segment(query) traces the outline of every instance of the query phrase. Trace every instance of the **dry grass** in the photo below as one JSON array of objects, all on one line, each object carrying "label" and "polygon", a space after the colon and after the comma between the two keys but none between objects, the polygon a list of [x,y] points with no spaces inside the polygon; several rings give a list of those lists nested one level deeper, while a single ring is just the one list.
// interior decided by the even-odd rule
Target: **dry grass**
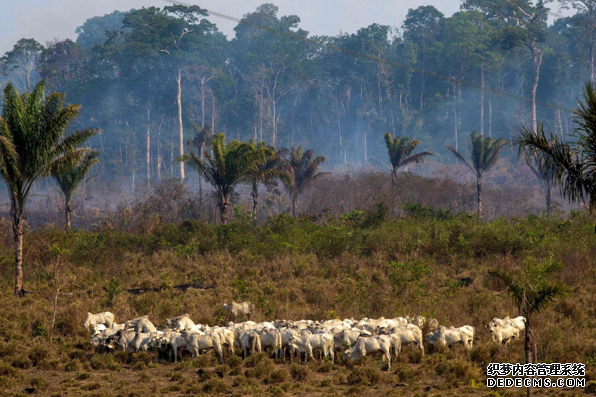
[{"label": "dry grass", "polygon": [[[589,379],[596,380],[596,295],[595,276],[596,240],[591,219],[582,214],[566,219],[544,219],[533,217],[480,224],[466,217],[412,217],[378,223],[366,221],[379,215],[374,207],[356,221],[354,217],[292,220],[282,216],[254,229],[241,219],[231,225],[217,227],[196,222],[157,225],[149,231],[126,232],[116,229],[65,232],[50,228],[27,232],[25,251],[25,288],[33,292],[20,300],[12,296],[12,258],[9,224],[0,224],[0,396],[25,395],[25,388],[33,388],[38,395],[105,396],[190,395],[353,395],[358,396],[397,395],[439,396],[458,395],[521,395],[517,390],[488,390],[484,385],[484,369],[489,362],[523,362],[521,340],[507,348],[493,345],[483,325],[492,317],[518,314],[500,284],[487,276],[487,269],[496,267],[515,268],[527,255],[541,258],[551,251],[566,266],[559,278],[574,289],[565,300],[555,303],[534,319],[540,361],[588,363]],[[380,359],[368,357],[356,363],[275,364],[265,353],[242,362],[238,356],[226,357],[225,365],[219,365],[211,354],[193,360],[185,354],[180,364],[161,362],[154,354],[121,352],[109,354],[96,353],[88,342],[88,334],[80,325],[86,312],[113,311],[118,322],[147,313],[156,325],[171,316],[189,312],[197,323],[222,324],[225,317],[220,305],[228,300],[250,300],[258,307],[253,320],[353,318],[420,314],[436,317],[441,324],[476,326],[478,337],[471,352],[460,349],[429,351],[424,356],[407,346],[390,371],[381,370]],[[64,272],[75,272],[78,278],[60,298],[54,344],[47,341],[51,307],[46,295],[47,283],[46,264],[52,259],[48,247],[55,245],[70,251],[64,253]],[[192,281],[214,288],[181,292],[171,286]],[[160,291],[132,296],[124,288],[161,287]],[[580,395],[582,390],[544,390],[540,395]],[[470,287],[463,287],[458,279],[468,277],[474,280]],[[221,379],[212,370],[225,374]]]}]

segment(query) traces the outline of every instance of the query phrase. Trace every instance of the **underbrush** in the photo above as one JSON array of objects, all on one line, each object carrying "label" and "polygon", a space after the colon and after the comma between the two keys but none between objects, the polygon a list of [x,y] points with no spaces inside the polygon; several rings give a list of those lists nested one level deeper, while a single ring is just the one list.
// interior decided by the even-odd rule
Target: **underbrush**
[{"label": "underbrush", "polygon": [[[539,361],[546,362],[585,362],[589,371],[596,372],[596,293],[595,278],[596,239],[591,218],[582,212],[566,219],[531,217],[480,223],[467,216],[413,209],[411,217],[383,222],[383,207],[374,207],[370,211],[325,219],[276,217],[257,227],[242,217],[228,225],[216,226],[193,221],[155,226],[149,233],[131,233],[115,229],[67,232],[52,228],[28,231],[25,237],[25,289],[32,292],[20,300],[12,296],[11,231],[6,223],[0,224],[0,323],[0,395],[16,395],[28,387],[48,395],[72,389],[83,395],[228,394],[366,395],[371,390],[392,391],[395,395],[457,390],[485,395],[484,370],[489,362],[524,362],[522,341],[516,340],[509,346],[495,346],[484,326],[495,316],[519,315],[500,283],[487,275],[487,270],[501,267],[510,271],[528,257],[541,259],[552,253],[565,267],[558,278],[572,288],[568,297],[551,305],[533,319]],[[220,366],[211,354],[193,359],[182,353],[182,363],[170,364],[152,354],[119,352],[99,353],[88,342],[88,333],[80,326],[87,312],[113,311],[117,324],[146,313],[156,325],[173,316],[188,312],[197,323],[225,325],[223,302],[249,300],[257,307],[252,320],[353,318],[416,315],[432,316],[445,326],[473,325],[477,331],[473,349],[426,349],[424,356],[417,348],[405,347],[389,372],[378,359],[368,358],[358,363],[335,361],[275,364],[265,352],[243,361],[236,353]],[[53,343],[49,342],[52,312],[48,265],[57,256],[51,252],[60,252],[61,275],[72,276],[59,296]],[[190,282],[194,287],[184,291],[175,287]],[[221,378],[213,374],[212,369],[225,375]]]}]

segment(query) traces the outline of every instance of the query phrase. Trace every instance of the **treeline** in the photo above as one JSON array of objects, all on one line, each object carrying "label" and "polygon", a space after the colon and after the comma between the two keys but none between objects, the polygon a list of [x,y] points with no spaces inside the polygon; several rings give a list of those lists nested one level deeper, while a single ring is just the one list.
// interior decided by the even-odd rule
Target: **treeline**
[{"label": "treeline", "polygon": [[448,18],[430,5],[410,10],[399,29],[373,24],[354,33],[315,37],[300,28],[300,16],[278,16],[278,7],[266,3],[242,18],[230,40],[219,32],[211,16],[197,7],[172,6],[146,8],[91,18],[78,28],[76,42],[69,40],[49,42],[42,45],[31,39],[21,39],[2,59],[3,76],[22,91],[30,91],[37,80],[45,79],[50,90],[66,93],[68,102],[83,105],[77,124],[102,130],[90,143],[102,154],[98,173],[104,178],[118,176],[134,180],[185,177],[184,165],[173,161],[185,151],[184,143],[193,135],[193,126],[200,130],[207,128],[242,141],[265,142],[275,147],[310,147],[325,156],[331,165],[382,165],[384,148],[384,132],[421,139],[423,150],[432,150],[439,161],[453,161],[443,144],[457,149],[473,129],[486,136],[510,138],[511,129],[523,124],[533,127],[541,119],[559,135],[571,132],[570,113],[560,109],[574,107],[581,84],[594,78],[593,50],[596,39],[596,12],[591,0],[561,0],[560,5],[575,10],[575,15],[547,24],[549,9],[540,1],[521,0],[463,1],[461,11]]}]

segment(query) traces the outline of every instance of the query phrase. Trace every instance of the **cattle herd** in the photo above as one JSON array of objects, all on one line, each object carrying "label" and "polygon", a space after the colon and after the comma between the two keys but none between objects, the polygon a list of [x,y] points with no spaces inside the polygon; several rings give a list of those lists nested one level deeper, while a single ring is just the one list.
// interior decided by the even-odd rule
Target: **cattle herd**
[{"label": "cattle herd", "polygon": [[[313,351],[319,351],[321,356],[334,360],[336,353],[343,351],[343,360],[354,360],[367,355],[380,354],[390,369],[392,360],[397,360],[403,346],[410,345],[424,353],[424,341],[434,346],[452,346],[460,343],[467,349],[472,349],[475,333],[474,327],[465,325],[460,328],[440,326],[436,320],[422,316],[372,319],[364,318],[358,321],[352,319],[319,321],[303,320],[296,321],[284,320],[257,323],[252,321],[237,323],[231,322],[225,327],[197,324],[186,314],[168,319],[159,331],[146,315],[120,324],[116,324],[114,314],[107,312],[97,314],[88,313],[84,326],[92,335],[90,341],[97,349],[104,350],[122,349],[135,352],[140,351],[156,350],[166,353],[171,361],[177,361],[180,349],[186,349],[194,358],[200,354],[211,351],[217,352],[219,361],[223,363],[224,349],[232,354],[235,348],[240,348],[244,358],[256,352],[268,351],[275,356],[275,361],[284,361],[289,354],[290,362],[296,357],[300,360],[304,353],[304,362],[314,358]],[[519,338],[521,332],[525,330],[525,317],[507,318],[500,319],[495,317],[487,326],[494,342],[507,345],[512,339]],[[234,318],[250,316],[254,308],[250,302],[237,303],[233,302],[223,306]],[[429,330],[423,340],[423,329]]]}]

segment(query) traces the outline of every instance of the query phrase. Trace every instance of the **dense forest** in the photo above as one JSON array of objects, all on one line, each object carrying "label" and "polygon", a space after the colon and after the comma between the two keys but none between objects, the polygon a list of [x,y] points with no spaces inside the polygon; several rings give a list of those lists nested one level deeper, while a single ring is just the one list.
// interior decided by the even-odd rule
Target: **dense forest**
[{"label": "dense forest", "polygon": [[[572,113],[584,82],[594,79],[594,44],[596,40],[596,5],[593,0],[565,0],[550,4],[552,11],[541,1],[499,1],[463,0],[461,11],[448,18],[431,5],[410,10],[399,28],[373,24],[348,35],[314,36],[301,28],[299,15],[280,16],[274,4],[265,4],[244,15],[235,28],[235,37],[226,37],[216,28],[216,18],[197,7],[173,6],[143,8],[91,18],[76,30],[77,39],[39,43],[32,39],[21,39],[2,58],[2,85],[11,82],[22,92],[31,90],[36,81],[45,79],[49,91],[65,92],[68,102],[83,105],[73,128],[92,127],[102,130],[90,143],[100,154],[101,163],[96,169],[102,179],[123,178],[134,181],[184,177],[184,166],[172,161],[190,148],[185,144],[194,134],[193,129],[209,128],[213,133],[224,132],[229,139],[263,141],[277,148],[301,145],[327,157],[326,167],[347,169],[364,166],[386,169],[385,132],[422,140],[421,149],[434,152],[436,161],[449,164],[454,159],[443,145],[461,149],[473,129],[484,135],[509,139],[520,125],[534,126],[541,121],[561,136],[573,132]],[[553,17],[561,7],[575,12],[571,17]]]}]

